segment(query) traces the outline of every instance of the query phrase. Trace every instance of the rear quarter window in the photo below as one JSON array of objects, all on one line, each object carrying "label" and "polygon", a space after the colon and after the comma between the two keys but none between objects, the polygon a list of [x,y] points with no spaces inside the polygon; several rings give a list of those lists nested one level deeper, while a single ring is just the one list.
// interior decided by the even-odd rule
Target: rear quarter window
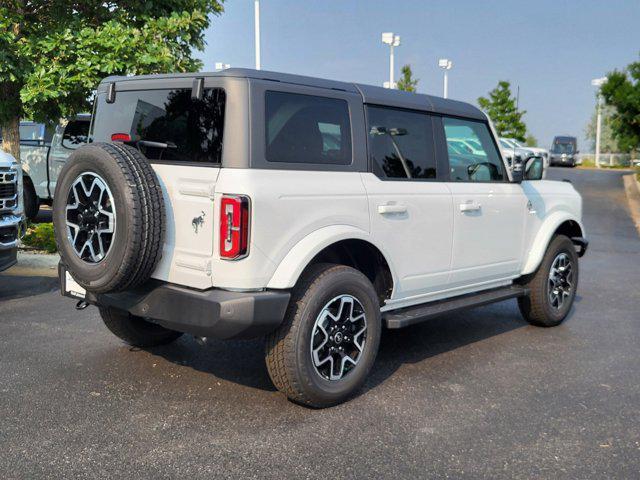
[{"label": "rear quarter window", "polygon": [[114,134],[124,134],[129,136],[130,140],[125,142],[140,149],[147,158],[154,161],[210,163],[220,164],[222,160],[224,122],[226,99],[225,90],[218,88],[204,89],[202,99],[193,99],[191,88],[129,91],[119,91],[113,104],[106,103],[104,95],[98,96],[93,131],[93,141],[110,141]]},{"label": "rear quarter window", "polygon": [[349,165],[352,161],[351,128],[347,100],[283,92],[267,91],[265,101],[266,158],[268,162]]}]

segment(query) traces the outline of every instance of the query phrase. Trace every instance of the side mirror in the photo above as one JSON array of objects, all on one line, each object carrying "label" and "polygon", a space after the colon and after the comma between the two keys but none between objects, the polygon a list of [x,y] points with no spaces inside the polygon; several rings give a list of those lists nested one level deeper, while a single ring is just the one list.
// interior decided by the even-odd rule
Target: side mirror
[{"label": "side mirror", "polygon": [[542,157],[536,156],[538,157],[530,157],[526,162],[524,170],[524,179],[529,180],[541,180],[543,176],[544,168],[544,162]]},{"label": "side mirror", "polygon": [[524,180],[523,167],[523,161],[519,155],[515,155],[513,159],[512,158],[511,173],[512,183],[520,183]]}]

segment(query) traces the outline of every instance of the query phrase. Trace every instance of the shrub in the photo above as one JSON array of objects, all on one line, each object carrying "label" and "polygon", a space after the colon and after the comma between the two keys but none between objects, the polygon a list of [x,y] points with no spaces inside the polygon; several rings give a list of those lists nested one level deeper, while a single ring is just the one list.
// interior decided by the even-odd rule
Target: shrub
[{"label": "shrub", "polygon": [[49,253],[55,253],[57,250],[57,246],[55,241],[53,225],[52,223],[42,223],[38,224],[30,224],[25,235],[22,240],[23,244],[36,249],[45,251]]}]

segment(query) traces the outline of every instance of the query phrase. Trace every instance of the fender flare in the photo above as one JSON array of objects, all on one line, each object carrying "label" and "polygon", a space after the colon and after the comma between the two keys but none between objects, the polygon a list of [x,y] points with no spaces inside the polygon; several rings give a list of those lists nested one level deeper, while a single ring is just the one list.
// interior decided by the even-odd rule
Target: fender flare
[{"label": "fender flare", "polygon": [[[272,289],[287,289],[293,287],[304,270],[315,256],[327,247],[342,240],[364,240],[379,249],[385,259],[389,258],[388,252],[372,241],[368,233],[360,228],[349,225],[332,225],[315,230],[296,243],[289,251],[279,264],[268,283],[267,288]],[[391,272],[394,288],[397,284],[397,278],[391,263],[387,261]]]},{"label": "fender flare", "polygon": [[583,236],[585,231],[581,221],[576,218],[566,211],[558,211],[549,215],[538,232],[527,255],[521,274],[525,275],[533,273],[541,263],[548,246],[554,234],[560,225],[567,221],[572,221],[578,224]]}]

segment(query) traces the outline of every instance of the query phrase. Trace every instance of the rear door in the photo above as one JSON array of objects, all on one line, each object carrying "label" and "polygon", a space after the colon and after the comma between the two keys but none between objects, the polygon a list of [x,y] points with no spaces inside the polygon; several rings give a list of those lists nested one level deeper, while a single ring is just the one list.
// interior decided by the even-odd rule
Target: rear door
[{"label": "rear door", "polygon": [[362,178],[368,197],[371,222],[371,234],[377,244],[383,246],[397,277],[392,299],[387,303],[387,308],[395,308],[426,301],[447,288],[450,272],[453,220],[451,195],[447,187],[438,177],[443,173],[436,164],[432,117],[424,112],[377,106],[368,106],[366,110],[371,173],[363,173]]},{"label": "rear door", "polygon": [[109,141],[116,138],[139,149],[150,161],[160,181],[166,212],[166,229],[162,260],[152,277],[169,282],[203,289],[211,286],[211,260],[214,242],[214,192],[222,161],[226,92],[221,86],[209,83],[205,85],[200,99],[192,96],[193,79],[173,79],[159,82],[156,89],[151,82],[123,82],[118,84],[115,102],[110,104],[106,102],[104,94],[98,94],[93,136],[94,141]]}]

